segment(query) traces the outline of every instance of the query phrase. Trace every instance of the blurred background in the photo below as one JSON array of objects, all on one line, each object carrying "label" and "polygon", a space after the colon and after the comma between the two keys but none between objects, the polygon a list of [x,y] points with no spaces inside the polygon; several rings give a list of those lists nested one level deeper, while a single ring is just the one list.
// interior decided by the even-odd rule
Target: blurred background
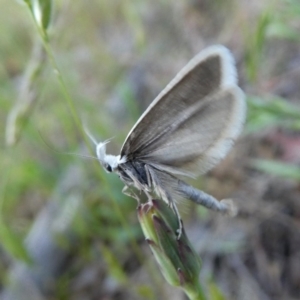
[{"label": "blurred background", "polygon": [[[198,206],[188,205],[182,209],[185,228],[203,263],[200,280],[211,300],[220,299],[254,300],[259,299],[300,299],[300,4],[298,0],[214,0],[199,0],[73,1],[67,0],[45,1],[22,1],[0,0],[0,98],[1,134],[0,155],[0,298],[6,300],[35,299],[186,299],[182,291],[169,286],[164,280],[140,230],[136,214],[136,201],[122,194],[122,184],[116,175],[106,174],[96,160],[84,158],[78,155],[94,155],[94,146],[81,131],[84,124],[99,141],[113,137],[107,152],[117,154],[128,132],[144,109],[186,63],[197,53],[208,45],[223,44],[231,50],[237,62],[240,85],[247,93],[248,117],[243,134],[225,160],[206,175],[189,183],[220,199],[233,197],[239,208],[239,215],[233,219],[224,217]],[[44,38],[47,54],[43,47],[43,31],[37,29],[34,20],[41,20],[38,9],[32,14],[25,3],[40,3],[44,13],[40,28],[47,28],[49,40]]]}]

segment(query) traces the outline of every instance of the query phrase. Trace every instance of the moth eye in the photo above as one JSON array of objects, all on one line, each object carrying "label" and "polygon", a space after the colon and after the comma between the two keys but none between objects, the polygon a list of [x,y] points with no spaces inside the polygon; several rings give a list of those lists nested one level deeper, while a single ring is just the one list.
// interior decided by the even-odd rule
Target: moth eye
[{"label": "moth eye", "polygon": [[106,169],[108,172],[112,172],[112,169],[110,165],[108,165],[107,164]]}]

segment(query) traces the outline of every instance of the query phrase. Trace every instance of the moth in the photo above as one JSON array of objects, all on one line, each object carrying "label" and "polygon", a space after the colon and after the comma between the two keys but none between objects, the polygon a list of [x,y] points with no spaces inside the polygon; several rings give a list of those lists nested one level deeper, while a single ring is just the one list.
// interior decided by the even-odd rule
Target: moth
[{"label": "moth", "polygon": [[144,192],[150,200],[153,193],[168,203],[180,220],[180,216],[176,204],[177,199],[187,199],[213,210],[232,215],[236,212],[235,206],[231,200],[226,199],[219,201],[212,196],[186,183],[181,177],[196,177],[208,171],[222,160],[227,154],[243,128],[246,112],[246,105],[244,93],[237,85],[237,73],[233,57],[228,49],[220,45],[216,45],[207,48],[195,56],[160,93],[141,116],[128,134],[118,156],[106,154],[106,147],[107,141],[98,143],[94,140],[98,160],[107,172],[116,172],[125,185],[123,192],[128,194],[128,186]]}]

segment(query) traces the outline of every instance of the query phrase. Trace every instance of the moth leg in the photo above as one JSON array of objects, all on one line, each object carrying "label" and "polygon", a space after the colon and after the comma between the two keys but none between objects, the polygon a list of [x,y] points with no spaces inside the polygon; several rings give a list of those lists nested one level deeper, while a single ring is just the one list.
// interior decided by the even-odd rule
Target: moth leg
[{"label": "moth leg", "polygon": [[183,225],[181,217],[176,204],[175,202],[169,193],[165,190],[162,191],[164,195],[164,196],[162,197],[167,199],[167,202],[175,214],[178,220],[179,227],[176,231],[177,236],[177,240],[179,240],[182,234],[183,230]]},{"label": "moth leg", "polygon": [[170,207],[170,203],[168,199],[166,202],[166,197],[163,197],[162,193],[163,191],[161,188],[161,187],[159,179],[156,174],[153,170],[152,168],[147,165],[145,165],[145,169],[147,177],[148,185],[157,195],[157,196],[161,196]]},{"label": "moth leg", "polygon": [[147,200],[151,202],[152,200],[152,198],[149,192],[145,189],[143,189],[143,191],[147,197],[149,199]]},{"label": "moth leg", "polygon": [[[147,180],[147,184],[150,191],[153,186],[153,182],[150,172],[150,168],[146,165],[145,164],[145,169]],[[145,189],[143,189],[143,190],[147,197],[150,202],[152,201],[152,198],[148,191]]]},{"label": "moth leg", "polygon": [[179,180],[178,181],[177,190],[183,197],[203,206],[209,209],[223,213],[231,216],[235,216],[237,213],[237,208],[231,199],[224,199],[220,201],[208,194],[189,185],[183,181]]},{"label": "moth leg", "polygon": [[[126,173],[130,178],[132,181],[132,185],[136,188],[141,192],[142,191],[144,192],[148,199],[148,201],[152,201],[152,198],[149,192],[150,191],[149,187],[148,190],[146,185],[141,183],[134,175],[129,169],[126,169]],[[126,194],[126,192],[127,188],[125,188],[126,186],[122,189],[125,191],[125,194],[136,199],[138,199],[138,203],[140,203],[139,197],[135,194],[133,192],[133,195],[129,194]]]},{"label": "moth leg", "polygon": [[151,174],[151,168],[150,170],[149,166],[145,165],[144,169],[145,167],[145,169],[147,181],[147,184],[150,189],[153,187],[153,180]]},{"label": "moth leg", "polygon": [[163,201],[164,200],[173,211],[175,214],[178,220],[179,227],[176,231],[178,240],[181,236],[183,231],[183,226],[180,214],[177,207],[175,202],[171,195],[167,190],[162,187],[161,182],[155,172],[150,167],[146,166],[145,167],[147,174],[149,174],[149,178],[151,178],[151,185],[155,188],[157,195],[158,193],[161,197]]},{"label": "moth leg", "polygon": [[177,207],[174,201],[172,199],[171,201],[169,200],[170,201],[170,205],[176,216],[178,220],[179,227],[176,231],[177,235],[177,240],[179,240],[182,234],[183,230],[183,225],[182,220]]},{"label": "moth leg", "polygon": [[140,204],[140,199],[134,192],[130,191],[129,192],[129,188],[126,184],[122,190],[122,192],[123,194],[128,196],[136,200],[137,200],[138,204]]},{"label": "moth leg", "polygon": [[146,194],[147,196],[150,195],[145,192],[149,191],[147,190],[147,186],[146,186],[139,181],[130,170],[129,171],[127,168],[126,173],[130,178],[132,181],[132,185],[140,191],[144,191]]}]

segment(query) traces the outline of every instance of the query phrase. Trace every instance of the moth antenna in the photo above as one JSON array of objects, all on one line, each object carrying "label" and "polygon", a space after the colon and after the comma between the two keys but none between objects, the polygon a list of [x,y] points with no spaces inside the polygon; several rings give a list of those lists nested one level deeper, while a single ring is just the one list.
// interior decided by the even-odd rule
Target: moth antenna
[{"label": "moth antenna", "polygon": [[42,135],[39,129],[38,128],[38,132],[40,136],[40,137],[46,146],[52,151],[59,154],[66,155],[78,156],[79,157],[85,158],[98,160],[98,158],[96,157],[83,154],[81,154],[70,152],[63,152],[56,149],[52,146],[50,144]]},{"label": "moth antenna", "polygon": [[97,157],[81,154],[69,152],[58,152],[58,153],[66,155],[78,156],[79,157],[90,159],[98,160],[98,159]]},{"label": "moth antenna", "polygon": [[94,136],[93,136],[89,130],[86,125],[83,126],[84,130],[84,131],[89,138],[94,144],[96,147],[98,144],[98,143]]}]

